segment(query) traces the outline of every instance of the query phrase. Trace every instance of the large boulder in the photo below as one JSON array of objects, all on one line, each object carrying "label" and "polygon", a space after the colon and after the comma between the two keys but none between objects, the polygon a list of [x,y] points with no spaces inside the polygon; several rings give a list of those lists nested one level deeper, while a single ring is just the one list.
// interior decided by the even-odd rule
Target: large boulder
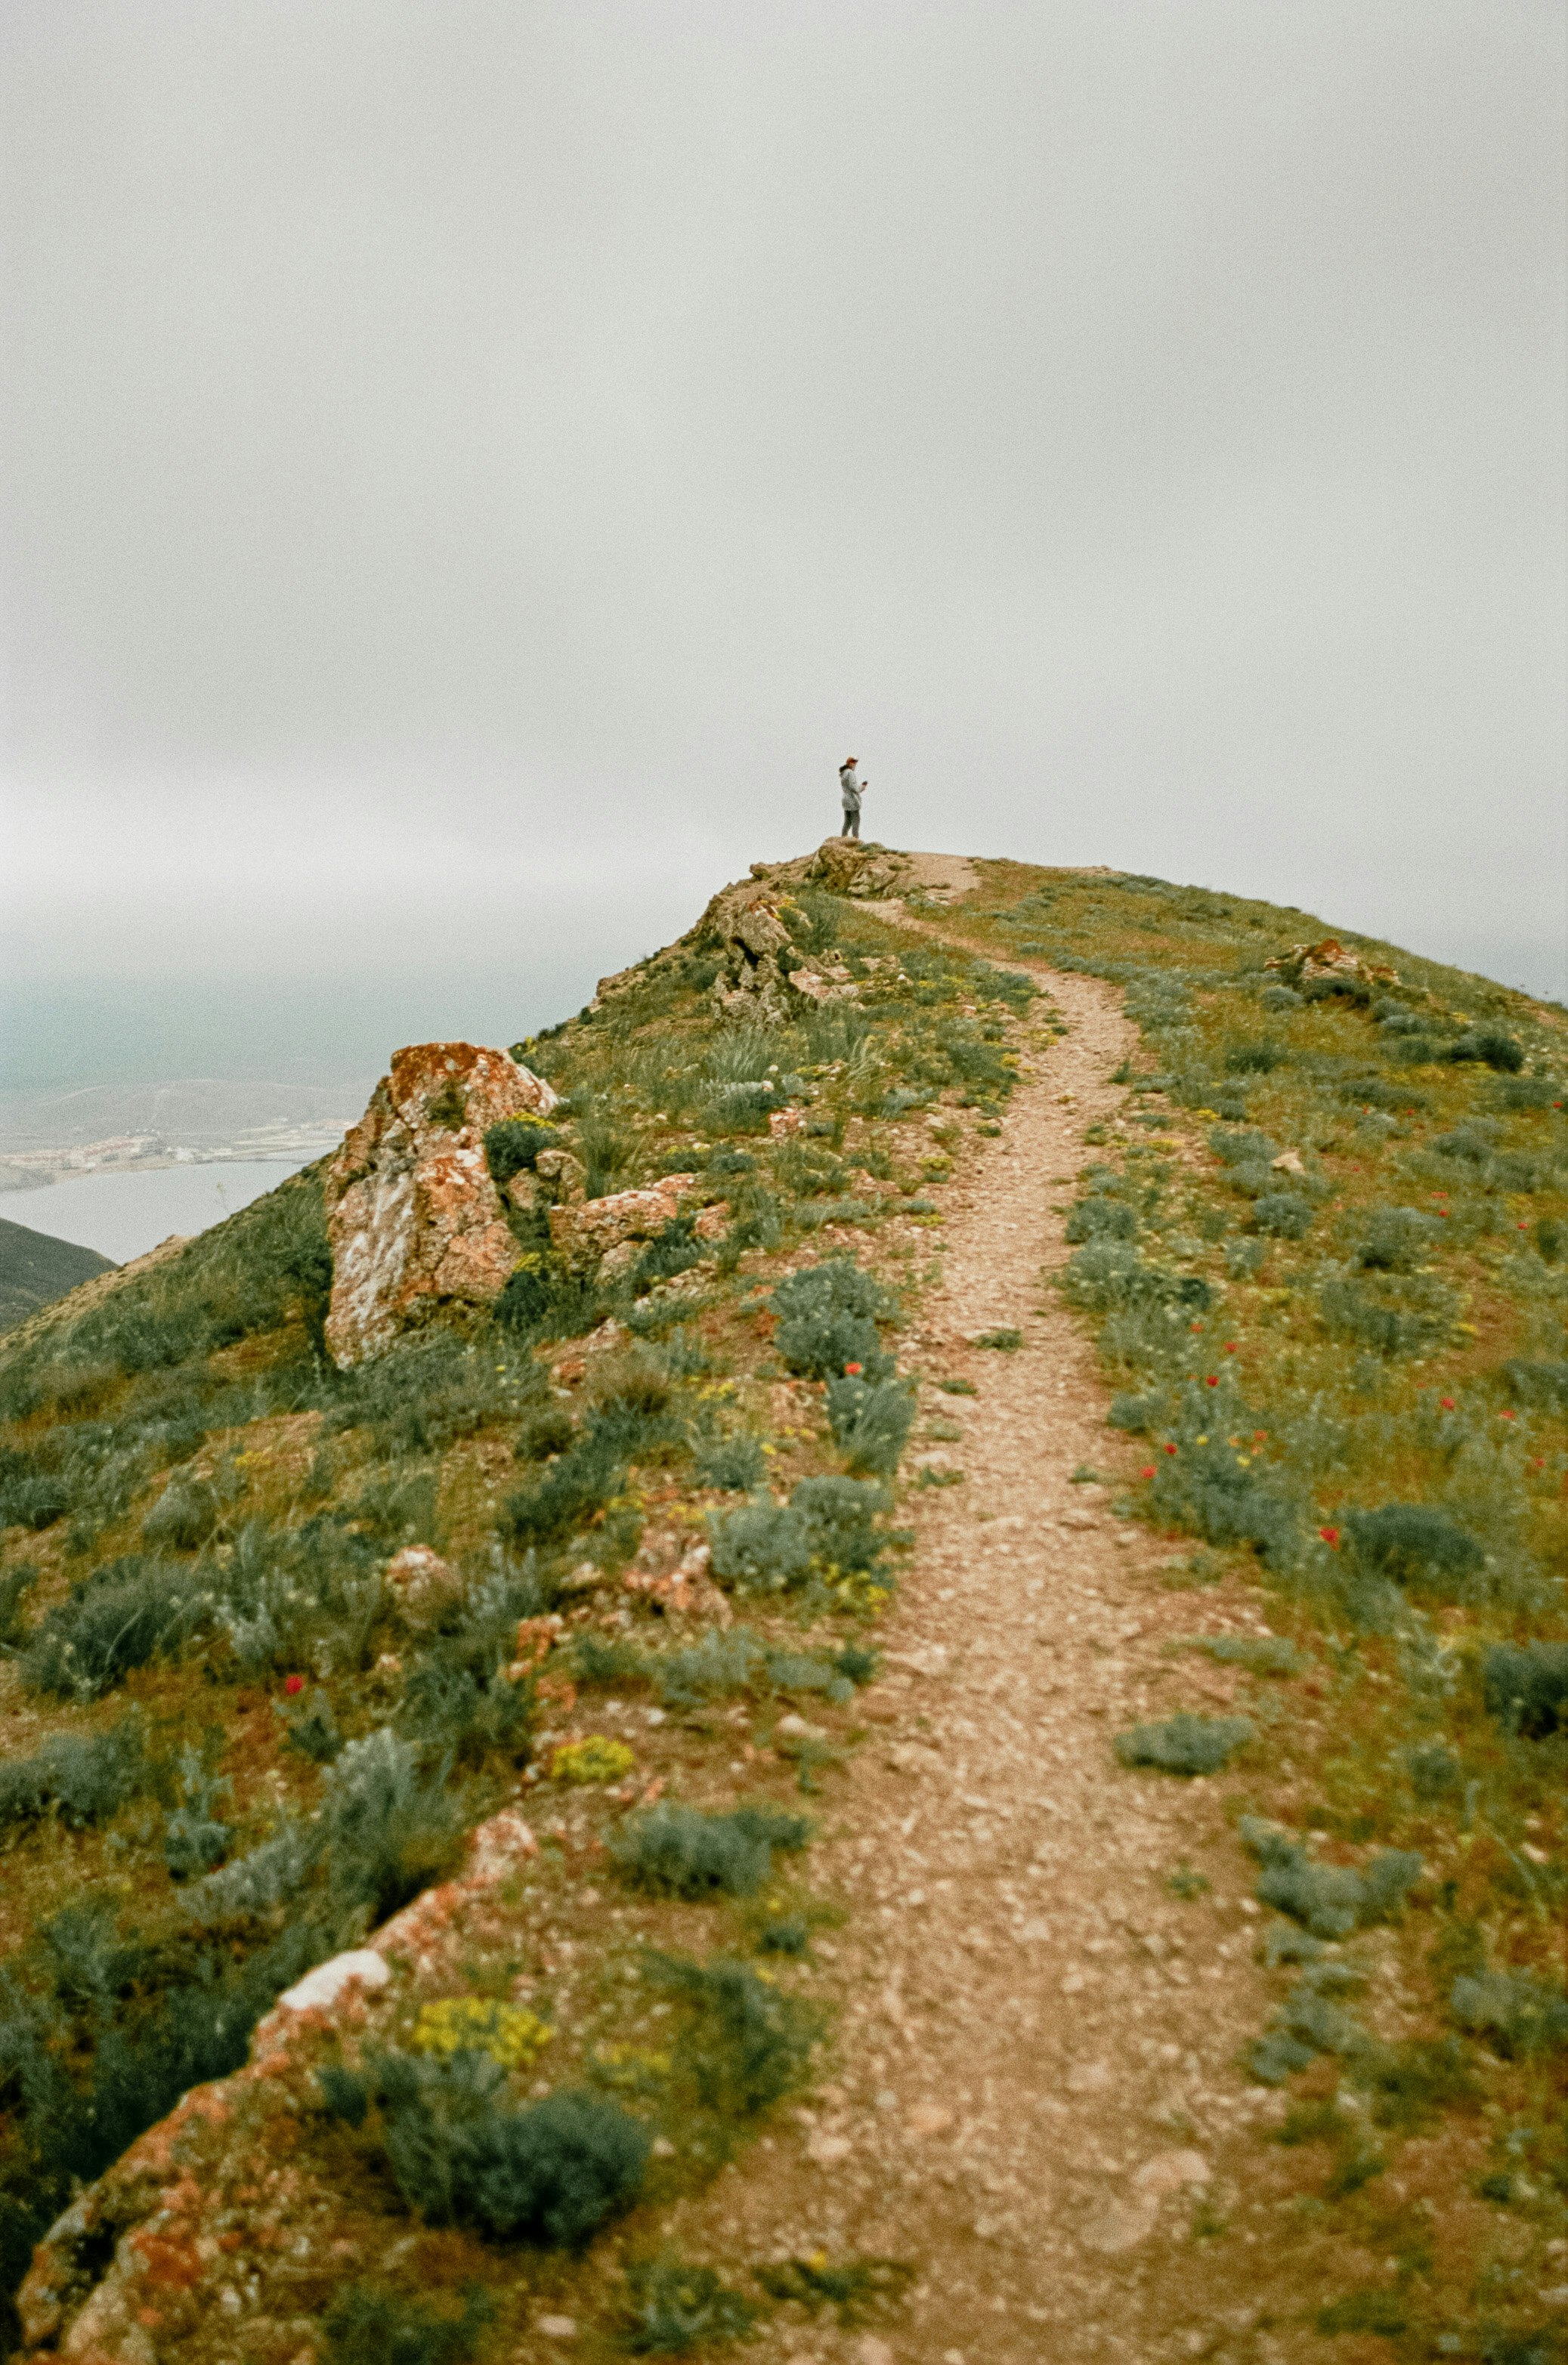
[{"label": "large boulder", "polygon": [[485,1159],[484,1132],[505,1117],[547,1117],[558,1101],[550,1086],[505,1053],[460,1042],[429,1044],[400,1049],[328,1171],[324,1191],[334,1271],[326,1342],[338,1366],[348,1367],[386,1351],[400,1334],[449,1304],[481,1306],[494,1301],[519,1261],[519,1250]]}]

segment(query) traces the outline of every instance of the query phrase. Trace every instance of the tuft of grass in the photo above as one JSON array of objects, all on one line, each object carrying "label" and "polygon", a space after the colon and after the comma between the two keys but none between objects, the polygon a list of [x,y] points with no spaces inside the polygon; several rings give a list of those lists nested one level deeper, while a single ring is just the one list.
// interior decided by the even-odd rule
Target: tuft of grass
[{"label": "tuft of grass", "polygon": [[457,2316],[391,2291],[354,2283],[335,2296],[322,2320],[330,2365],[461,2365],[475,2357],[484,2330],[494,2321],[495,2306],[488,2294],[476,2287],[464,2293]]},{"label": "tuft of grass", "polygon": [[898,2302],[914,2280],[915,2270],[905,2262],[885,2258],[850,2259],[835,2265],[822,2255],[793,2259],[756,2270],[757,2281],[769,2295],[781,2303],[795,2303],[816,2312],[831,2306],[844,2324],[852,2325]]},{"label": "tuft of grass", "polygon": [[765,2113],[802,2082],[822,2032],[822,2017],[813,2006],[788,1994],[744,1963],[720,1956],[702,1966],[684,1958],[655,1955],[649,1961],[649,1973],[671,1996],[680,2019],[674,2062],[678,2082],[689,2092],[700,2108],[727,2122],[746,2121]]},{"label": "tuft of grass", "polygon": [[1196,1638],[1194,1645],[1218,1663],[1239,1665],[1249,1673],[1284,1678],[1300,1675],[1309,1664],[1305,1654],[1288,1639],[1273,1636],[1221,1635]]},{"label": "tuft of grass", "polygon": [[898,1468],[914,1417],[916,1402],[913,1384],[906,1380],[868,1381],[857,1375],[830,1378],[825,1395],[829,1427],[851,1473],[890,1475]]},{"label": "tuft of grass", "polygon": [[711,2268],[691,2265],[668,2253],[658,2258],[633,2262],[626,2270],[626,2310],[624,2345],[633,2355],[680,2355],[700,2343],[721,2343],[746,2337],[756,2322],[760,2310],[740,2292],[724,2284]]},{"label": "tuft of grass", "polygon": [[715,1814],[664,1803],[628,1819],[608,1844],[611,1857],[632,1886],[689,1901],[722,1895],[749,1898],[772,1877],[775,1852],[794,1852],[805,1846],[812,1828],[804,1818],[770,1809],[745,1807]]}]

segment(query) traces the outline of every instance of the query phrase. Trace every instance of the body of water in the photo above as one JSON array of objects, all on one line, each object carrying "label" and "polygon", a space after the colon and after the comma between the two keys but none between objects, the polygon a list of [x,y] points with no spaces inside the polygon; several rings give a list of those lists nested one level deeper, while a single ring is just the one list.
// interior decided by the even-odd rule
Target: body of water
[{"label": "body of water", "polygon": [[141,1171],[88,1173],[35,1190],[0,1194],[0,1216],[40,1232],[89,1248],[121,1263],[145,1252],[172,1234],[192,1235],[207,1228],[270,1190],[310,1160],[218,1161]]}]

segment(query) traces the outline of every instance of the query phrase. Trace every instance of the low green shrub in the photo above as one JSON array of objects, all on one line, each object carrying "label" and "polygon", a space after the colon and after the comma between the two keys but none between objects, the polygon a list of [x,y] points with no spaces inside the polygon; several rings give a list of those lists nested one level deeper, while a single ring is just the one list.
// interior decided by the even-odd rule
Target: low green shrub
[{"label": "low green shrub", "polygon": [[750,1492],[763,1485],[767,1466],[761,1440],[748,1433],[727,1437],[716,1437],[697,1442],[694,1452],[696,1473],[700,1485],[732,1492]]},{"label": "low green shrub", "polygon": [[73,1488],[64,1474],[39,1468],[29,1454],[7,1450],[0,1465],[0,1529],[17,1526],[39,1533],[67,1515],[73,1507]]},{"label": "low green shrub", "polygon": [[233,1829],[218,1819],[216,1809],[232,1797],[232,1783],[215,1775],[203,1751],[194,1743],[185,1743],[178,1759],[179,1804],[166,1816],[162,1850],[164,1862],[174,1879],[185,1880],[211,1872],[225,1860]]},{"label": "low green shrub", "polygon": [[1239,1825],[1240,1837],[1264,1867],[1255,1890],[1259,1900],[1301,1922],[1313,1935],[1325,1940],[1341,1940],[1359,1928],[1394,1916],[1425,1868],[1418,1853],[1396,1850],[1379,1852],[1363,1869],[1316,1865],[1288,1833],[1256,1818],[1244,1815]]},{"label": "low green shrub", "polygon": [[756,2269],[756,2280],[768,2295],[782,2303],[793,2303],[815,2313],[831,2305],[844,2325],[851,2325],[899,2300],[915,2279],[915,2270],[904,2262],[890,2259],[862,2258],[834,2265],[820,2252],[810,2258],[794,2258]]},{"label": "low green shrub", "polygon": [[222,1508],[217,1489],[210,1480],[175,1476],[140,1523],[142,1541],[151,1550],[195,1551],[209,1539],[219,1521]]},{"label": "low green shrub", "polygon": [[1228,1635],[1200,1638],[1198,1645],[1208,1656],[1222,1664],[1238,1664],[1254,1674],[1290,1678],[1302,1673],[1309,1664],[1305,1655],[1287,1638]]},{"label": "low green shrub", "polygon": [[1497,1073],[1517,1074],[1524,1065],[1524,1047],[1501,1028],[1469,1029],[1449,1046],[1445,1056],[1451,1063],[1482,1062]]},{"label": "low green shrub", "polygon": [[889,1379],[871,1381],[853,1376],[829,1379],[825,1400],[830,1429],[851,1471],[888,1476],[897,1470],[915,1414],[915,1392],[912,1382]]},{"label": "low green shrub", "polygon": [[42,1573],[36,1564],[23,1561],[0,1575],[0,1653],[15,1651],[20,1644],[26,1633],[22,1607]]},{"label": "low green shrub", "polygon": [[1150,1490],[1151,1504],[1158,1519],[1192,1529],[1211,1545],[1250,1543],[1271,1564],[1288,1565],[1299,1549],[1302,1523],[1297,1507],[1239,1451],[1218,1438],[1182,1437],[1175,1455],[1159,1455]]},{"label": "low green shrub", "polygon": [[487,1170],[498,1189],[504,1190],[520,1171],[534,1171],[539,1152],[558,1143],[560,1137],[555,1126],[526,1119],[503,1119],[487,1129],[483,1141]]},{"label": "low green shrub", "polygon": [[641,2187],[652,2140],[647,2128],[617,2105],[588,2091],[560,2090],[524,2109],[505,2104],[506,2072],[485,2054],[463,2052],[444,2059],[389,2052],[375,2057],[362,2072],[330,2068],[319,2079],[328,2115],[362,2128],[369,2121],[405,2205],[430,2224],[466,2225],[493,2239],[520,2241],[545,2248],[580,2248],[610,2216],[631,2204]]},{"label": "low green shrub", "polygon": [[567,1452],[577,1438],[577,1427],[570,1413],[564,1406],[553,1405],[543,1408],[525,1421],[514,1443],[514,1457],[521,1462],[543,1462]]},{"label": "low green shrub", "polygon": [[1076,1251],[1062,1274],[1059,1285],[1071,1303],[1088,1311],[1108,1311],[1122,1307],[1165,1307],[1196,1315],[1206,1311],[1213,1300],[1212,1287],[1201,1275],[1178,1273],[1145,1261],[1132,1242],[1112,1239],[1092,1241]]},{"label": "low green shrub", "polygon": [[1206,1776],[1220,1770],[1241,1745],[1254,1736],[1255,1727],[1244,1718],[1214,1719],[1188,1712],[1180,1712],[1164,1721],[1138,1725],[1115,1736],[1115,1752],[1122,1764],[1132,1768],[1152,1768],[1183,1777]]},{"label": "low green shrub", "polygon": [[635,2355],[672,2355],[683,2353],[700,2342],[724,2342],[747,2336],[760,2311],[739,2292],[723,2284],[712,2269],[690,2265],[671,2255],[654,2259],[633,2262],[627,2270],[627,2320],[624,2332],[625,2347]]},{"label": "low green shrub", "polygon": [[1516,1357],[1500,1365],[1500,1375],[1513,1402],[1526,1407],[1558,1412],[1568,1412],[1568,1358],[1533,1361]]},{"label": "low green shrub", "polygon": [[691,1901],[722,1894],[741,1897],[753,1895],[771,1877],[775,1852],[795,1852],[805,1845],[812,1827],[804,1818],[768,1809],[745,1807],[716,1814],[671,1804],[660,1804],[627,1820],[607,1844],[613,1861],[634,1887]]},{"label": "low green shrub", "polygon": [[227,1644],[227,1657],[217,1661],[214,1671],[234,1678],[255,1677],[311,1664],[322,1674],[334,1665],[357,1673],[368,1664],[373,1634],[387,1606],[376,1544],[370,1536],[356,1532],[342,1512],[316,1515],[298,1529],[275,1529],[261,1519],[247,1522],[222,1560],[201,1564],[194,1574],[204,1610]]},{"label": "low green shrub", "polygon": [[1099,1239],[1133,1240],[1137,1229],[1137,1217],[1132,1206],[1120,1200],[1098,1193],[1078,1202],[1070,1212],[1063,1232],[1068,1244],[1077,1245]]},{"label": "low green shrub", "polygon": [[502,1330],[527,1343],[581,1336],[592,1328],[600,1312],[597,1289],[584,1275],[571,1272],[546,1258],[537,1262],[525,1261],[512,1273],[496,1301],[493,1317]]},{"label": "low green shrub", "polygon": [[30,1754],[0,1763],[0,1831],[7,1832],[52,1813],[70,1828],[81,1829],[105,1822],[147,1787],[151,1777],[140,1715],[133,1710],[105,1732],[87,1735],[66,1734],[50,1737]]},{"label": "low green shrub", "polygon": [[1338,1275],[1324,1284],[1318,1301],[1327,1330],[1389,1359],[1433,1351],[1447,1340],[1460,1306],[1453,1292],[1440,1282],[1424,1277],[1372,1274],[1359,1280]]},{"label": "low green shrub", "polygon": [[1541,1740],[1568,1726],[1568,1643],[1534,1642],[1522,1645],[1503,1642],[1486,1648],[1481,1664],[1487,1712],[1500,1723],[1529,1740]]},{"label": "low green shrub", "polygon": [[1344,1516],[1344,1534],[1358,1563],[1395,1583],[1450,1590],[1479,1572],[1485,1563],[1482,1549],[1446,1511],[1432,1506],[1395,1504],[1367,1511],[1350,1511]]},{"label": "low green shrub", "polygon": [[696,1237],[694,1217],[678,1216],[669,1220],[642,1250],[629,1278],[633,1295],[642,1295],[657,1281],[669,1279],[698,1266],[709,1251],[705,1244]]},{"label": "low green shrub", "polygon": [[504,1534],[522,1546],[542,1546],[560,1542],[588,1524],[621,1489],[624,1482],[626,1465],[606,1424],[581,1432],[572,1447],[549,1464],[542,1477],[531,1486],[514,1491],[507,1499],[499,1524]]},{"label": "low green shrub", "polygon": [[894,1310],[882,1286],[846,1258],[832,1258],[788,1277],[771,1294],[770,1304],[775,1318],[775,1346],[787,1368],[804,1376],[826,1379],[842,1375],[849,1364],[860,1366],[858,1375],[873,1382],[890,1377],[894,1361],[882,1351],[877,1325]]},{"label": "low green shrub", "polygon": [[1316,1212],[1312,1203],[1301,1194],[1286,1190],[1272,1190],[1260,1193],[1253,1202],[1250,1221],[1253,1230],[1265,1237],[1294,1240],[1301,1239],[1311,1227]]},{"label": "low green shrub", "polygon": [[1289,1061],[1291,1055],[1286,1046],[1271,1039],[1232,1042],[1225,1048],[1224,1064],[1227,1072],[1235,1074],[1268,1074]]},{"label": "low green shrub", "polygon": [[329,1696],[319,1686],[292,1702],[278,1707],[277,1713],[283,1729],[286,1746],[317,1765],[330,1764],[342,1748],[342,1740]]},{"label": "low green shrub", "polygon": [[803,1520],[813,1563],[823,1570],[842,1574],[860,1574],[877,1571],[889,1541],[876,1523],[892,1506],[888,1490],[872,1481],[829,1475],[801,1479],[791,1492],[790,1508]]},{"label": "low green shrub", "polygon": [[811,1571],[812,1540],[803,1516],[790,1506],[767,1499],[750,1503],[728,1513],[709,1513],[708,1525],[713,1575],[721,1581],[748,1591],[782,1591],[804,1582]]},{"label": "low green shrub", "polygon": [[1454,1980],[1450,1996],[1450,2012],[1462,2027],[1484,2035],[1505,2057],[1518,2058],[1568,2047],[1568,1997],[1561,1985],[1551,1985],[1527,1971],[1496,1969],[1461,1976]]},{"label": "low green shrub", "polygon": [[82,1701],[95,1700],[154,1658],[173,1654],[195,1630],[204,1611],[187,1574],[166,1563],[137,1554],[116,1559],[84,1580],[37,1625],[17,1662],[24,1683],[34,1691]]},{"label": "low green shrub", "polygon": [[746,1591],[784,1591],[802,1584],[813,1574],[863,1575],[877,1571],[888,1541],[876,1523],[890,1502],[885,1489],[872,1482],[831,1476],[799,1481],[787,1506],[766,1500],[751,1503],[732,1511],[710,1513],[708,1524],[714,1575]]},{"label": "low green shrub", "polygon": [[1355,1261],[1362,1270],[1403,1273],[1412,1272],[1429,1261],[1440,1226],[1421,1211],[1403,1205],[1375,1209],[1367,1224],[1355,1254]]}]

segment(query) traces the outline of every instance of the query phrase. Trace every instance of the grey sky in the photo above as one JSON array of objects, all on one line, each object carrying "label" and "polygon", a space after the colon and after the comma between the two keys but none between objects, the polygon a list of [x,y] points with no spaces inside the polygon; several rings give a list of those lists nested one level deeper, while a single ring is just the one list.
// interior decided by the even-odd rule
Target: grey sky
[{"label": "grey sky", "polygon": [[0,21],[6,274],[6,921],[19,991],[191,980],[218,1034],[239,1023],[213,981],[285,980],[330,1044],[331,979],[382,980],[394,1034],[410,980],[526,974],[568,993],[682,925],[718,880],[833,827],[836,763],[860,754],[868,835],[1048,861],[1100,861],[1267,894],[1559,994],[1563,989],[1563,15],[1556,0],[980,0],[694,5],[694,0],[9,0]]}]

